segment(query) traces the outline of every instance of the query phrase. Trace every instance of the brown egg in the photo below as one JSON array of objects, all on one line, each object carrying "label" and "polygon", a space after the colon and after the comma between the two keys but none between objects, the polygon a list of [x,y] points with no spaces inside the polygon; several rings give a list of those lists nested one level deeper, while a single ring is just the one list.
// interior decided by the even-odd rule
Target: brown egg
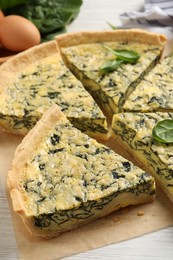
[{"label": "brown egg", "polygon": [[[4,17],[5,17],[2,11],[0,9],[0,24],[2,20]],[[0,48],[1,46],[1,39],[0,41]]]},{"label": "brown egg", "polygon": [[32,22],[25,18],[17,15],[8,15],[3,18],[0,23],[0,41],[3,47],[9,50],[17,52],[25,50],[40,43],[41,36],[39,31],[35,25]]}]

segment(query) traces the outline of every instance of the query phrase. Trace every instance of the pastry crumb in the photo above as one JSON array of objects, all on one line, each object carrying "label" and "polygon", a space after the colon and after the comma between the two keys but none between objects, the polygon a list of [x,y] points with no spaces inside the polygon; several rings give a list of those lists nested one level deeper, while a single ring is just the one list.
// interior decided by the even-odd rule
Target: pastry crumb
[{"label": "pastry crumb", "polygon": [[118,217],[114,217],[113,220],[113,221],[117,223],[120,222],[120,223],[124,221],[123,220],[122,218],[117,216]]},{"label": "pastry crumb", "polygon": [[123,208],[121,212],[124,214],[126,214],[130,211],[129,210],[128,208],[124,208],[124,210]]},{"label": "pastry crumb", "polygon": [[144,212],[142,211],[138,211],[137,214],[139,216],[143,216],[144,214]]}]

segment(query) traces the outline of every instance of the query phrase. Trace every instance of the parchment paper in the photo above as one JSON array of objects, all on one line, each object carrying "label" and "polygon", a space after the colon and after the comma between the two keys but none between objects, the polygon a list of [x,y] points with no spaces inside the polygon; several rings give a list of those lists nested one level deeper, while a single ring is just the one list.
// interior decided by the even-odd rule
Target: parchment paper
[{"label": "parchment paper", "polygon": [[9,195],[6,185],[7,174],[10,167],[14,152],[18,144],[21,142],[22,138],[14,135],[10,135],[2,132],[0,132],[0,161],[1,177],[8,199],[12,217],[20,258],[26,260],[45,260],[56,259],[100,247],[132,238],[173,225],[173,206],[172,204],[163,192],[158,189],[156,200],[152,203],[138,206],[132,206],[118,211],[110,215],[74,231],[65,233],[58,237],[48,240],[44,240],[36,238],[31,238],[17,214],[13,212]]}]

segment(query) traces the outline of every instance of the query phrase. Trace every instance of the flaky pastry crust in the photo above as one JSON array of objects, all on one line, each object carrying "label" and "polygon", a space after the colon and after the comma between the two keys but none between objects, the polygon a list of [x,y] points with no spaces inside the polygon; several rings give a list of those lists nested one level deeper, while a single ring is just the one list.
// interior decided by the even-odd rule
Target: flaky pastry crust
[{"label": "flaky pastry crust", "polygon": [[70,33],[60,35],[56,37],[55,38],[58,44],[59,48],[64,47],[68,47],[76,45],[88,43],[103,42],[124,41],[130,41],[149,44],[154,45],[164,46],[166,43],[167,39],[164,35],[147,31],[146,30],[136,29],[119,29],[121,30],[101,31],[89,31]]}]

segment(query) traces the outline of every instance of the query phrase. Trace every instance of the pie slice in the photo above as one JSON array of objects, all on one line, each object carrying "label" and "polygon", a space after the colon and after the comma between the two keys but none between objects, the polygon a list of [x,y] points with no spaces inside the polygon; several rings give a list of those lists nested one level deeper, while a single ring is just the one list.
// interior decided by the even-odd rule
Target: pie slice
[{"label": "pie slice", "polygon": [[51,42],[37,46],[16,56],[8,61],[0,67],[0,125],[8,131],[14,133],[25,135],[36,123],[44,112],[54,104],[58,104],[69,119],[76,127],[96,138],[101,139],[105,139],[107,136],[107,124],[106,119],[99,107],[90,95],[65,65],[57,48],[56,40]]},{"label": "pie slice", "polygon": [[155,194],[155,187],[154,178],[127,160],[115,153],[107,147],[98,143],[93,139],[73,127],[56,105],[55,105],[47,111],[33,129],[26,135],[16,151],[11,170],[8,176],[8,186],[10,191],[14,209],[20,215],[29,231],[35,236],[52,237],[58,235],[63,232],[74,229],[110,213],[122,207],[132,204],[136,204],[153,201]]},{"label": "pie slice", "polygon": [[158,111],[173,112],[173,101],[172,103],[173,97],[173,54],[171,54],[164,59],[163,59],[161,63],[156,66],[139,84],[134,91],[129,97],[123,106],[123,110],[129,112],[149,112]]},{"label": "pie slice", "polygon": [[111,137],[111,142],[121,154],[126,150],[126,158],[128,158],[134,162],[136,161],[139,166],[140,166],[154,176],[157,182],[173,202],[173,144],[168,144],[160,143],[156,141],[152,138],[152,130],[156,123],[161,120],[169,118],[173,120],[173,113],[155,112],[157,113],[122,113],[114,115],[113,119]]},{"label": "pie slice", "polygon": [[[149,71],[153,68],[159,59],[167,39],[162,35],[150,33],[146,31],[138,30],[132,29],[134,30],[121,30],[102,32],[89,32],[68,34],[59,36],[56,39],[62,53],[64,59],[67,65],[71,70],[82,82],[87,89],[95,99],[107,116],[111,118],[113,114],[119,112],[128,96],[132,93],[136,86],[144,76]],[[100,67],[106,62],[115,59],[115,55],[105,47],[105,45],[114,50],[125,50],[137,52],[140,56],[139,60],[134,64],[124,63],[112,72],[104,74],[100,72]]]}]

